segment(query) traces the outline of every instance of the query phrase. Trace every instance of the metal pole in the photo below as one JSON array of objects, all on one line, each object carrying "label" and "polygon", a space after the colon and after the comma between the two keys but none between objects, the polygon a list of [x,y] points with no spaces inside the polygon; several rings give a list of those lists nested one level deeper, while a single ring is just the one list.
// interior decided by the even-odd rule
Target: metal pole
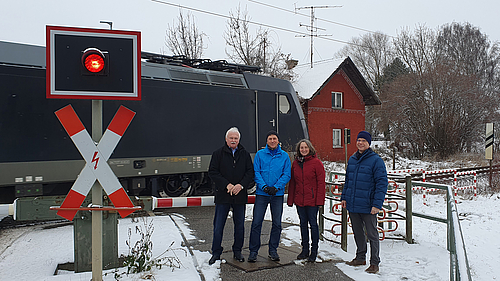
[{"label": "metal pole", "polygon": [[393,145],[393,170],[395,170],[395,157],[396,155],[395,148]]},{"label": "metal pole", "polygon": [[[103,260],[102,257],[102,211],[92,211],[92,281],[102,281]],[[95,142],[99,142],[102,136],[103,129],[102,128],[102,100],[92,100],[92,137]],[[92,188],[92,204],[102,206],[103,204],[102,188],[100,182],[96,180]]]},{"label": "metal pole", "polygon": [[412,231],[412,180],[410,175],[406,175],[405,179],[406,191],[406,240],[408,244],[413,244]]},{"label": "metal pole", "polygon": [[[347,213],[347,209],[345,208],[341,208],[341,249],[346,252],[347,252],[347,245],[348,225],[347,220],[348,222]],[[342,184],[342,191],[344,187]]]},{"label": "metal pole", "polygon": [[324,227],[324,208],[323,206],[319,206],[319,220],[318,225],[319,223],[319,229],[320,235],[319,237],[321,241],[323,241]]},{"label": "metal pole", "polygon": [[490,166],[489,181],[489,185],[490,191],[494,190],[492,188],[492,159],[489,160]]},{"label": "metal pole", "polygon": [[344,138],[345,154],[345,168],[347,174],[348,153],[347,148],[347,130],[349,129],[345,128],[344,129]]},{"label": "metal pole", "polygon": [[341,249],[347,252],[347,234],[348,236],[347,229],[347,210],[344,208],[342,208],[341,217]]}]

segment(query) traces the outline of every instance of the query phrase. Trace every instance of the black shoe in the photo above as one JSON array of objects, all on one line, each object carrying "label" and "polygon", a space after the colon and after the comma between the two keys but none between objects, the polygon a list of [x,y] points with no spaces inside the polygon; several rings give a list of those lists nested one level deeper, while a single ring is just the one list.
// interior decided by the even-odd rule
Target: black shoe
[{"label": "black shoe", "polygon": [[214,264],[217,260],[220,260],[220,256],[216,256],[214,255],[210,258],[209,262],[209,266],[210,265]]},{"label": "black shoe", "polygon": [[240,262],[244,262],[245,260],[241,253],[242,252],[235,252],[233,257],[235,257],[233,258]]},{"label": "black shoe", "polygon": [[308,258],[307,261],[310,262],[315,262],[316,260],[317,255],[317,251],[311,251],[311,253]]},{"label": "black shoe", "polygon": [[309,252],[305,250],[301,250],[303,251],[297,256],[298,261],[299,260],[305,259],[309,257]]},{"label": "black shoe", "polygon": [[316,261],[316,257],[318,256],[314,255],[310,255],[307,260],[309,262],[315,262]]},{"label": "black shoe", "polygon": [[275,252],[271,253],[270,252],[268,257],[273,261],[280,261],[280,259],[279,255]]},{"label": "black shoe", "polygon": [[257,253],[255,252],[251,252],[248,258],[248,262],[252,262],[252,263],[257,261]]}]

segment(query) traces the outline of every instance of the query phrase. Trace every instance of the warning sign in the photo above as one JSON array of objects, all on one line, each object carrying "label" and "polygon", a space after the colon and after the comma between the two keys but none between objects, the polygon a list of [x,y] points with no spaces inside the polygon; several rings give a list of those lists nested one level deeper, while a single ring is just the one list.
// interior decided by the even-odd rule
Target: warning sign
[{"label": "warning sign", "polygon": [[[135,115],[135,113],[123,106],[121,106],[109,125],[99,143],[96,145],[75,112],[71,105],[69,105],[55,112],[57,117],[76,146],[86,162],[86,164],[79,175],[61,206],[61,209],[70,208],[79,208],[85,199],[95,181],[98,180],[115,207],[128,207],[132,208],[133,204],[108,164],[107,161]],[[59,210],[56,214],[72,221],[78,210]],[[135,211],[132,209],[118,211],[123,218]]]}]

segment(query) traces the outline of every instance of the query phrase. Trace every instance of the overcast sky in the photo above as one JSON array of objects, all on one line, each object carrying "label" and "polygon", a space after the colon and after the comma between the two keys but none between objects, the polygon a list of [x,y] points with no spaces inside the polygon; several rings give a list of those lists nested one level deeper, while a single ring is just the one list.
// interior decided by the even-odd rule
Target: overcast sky
[{"label": "overcast sky", "polygon": [[[192,0],[63,0],[0,0],[2,10],[0,18],[0,40],[45,46],[45,26],[50,25],[108,29],[108,25],[99,23],[101,20],[113,22],[113,29],[141,31],[143,51],[171,54],[165,45],[165,33],[168,24],[172,25],[179,13],[179,7],[165,3],[180,5],[197,10],[183,9],[194,15],[199,29],[207,35],[204,57],[214,60],[227,58],[223,36],[227,20],[226,16],[240,4],[242,8],[247,8],[252,21],[274,27],[271,36],[275,43],[280,43],[283,53],[289,53],[302,64],[307,64],[310,59],[310,39],[296,36],[308,32],[301,24],[310,25],[310,9],[299,10],[303,15],[291,13],[296,8],[318,6],[341,6],[343,7],[315,8],[316,26],[323,28],[317,34],[332,35],[314,39],[314,61],[330,59],[350,38],[360,36],[368,31],[378,31],[394,36],[403,28],[414,29],[416,25],[423,24],[433,29],[453,21],[462,23],[466,21],[477,27],[493,41],[500,41],[500,1],[426,0],[413,1],[399,0],[299,0],[295,2],[286,0],[212,0],[208,1]],[[253,30],[258,29],[257,25],[252,25]],[[196,10],[206,11],[214,14],[204,13]]]}]

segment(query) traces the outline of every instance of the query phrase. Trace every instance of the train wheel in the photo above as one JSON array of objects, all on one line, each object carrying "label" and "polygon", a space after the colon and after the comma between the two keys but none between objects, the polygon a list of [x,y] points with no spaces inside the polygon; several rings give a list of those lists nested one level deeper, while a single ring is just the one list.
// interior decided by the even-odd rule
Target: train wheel
[{"label": "train wheel", "polygon": [[170,197],[183,197],[191,195],[193,190],[191,180],[189,177],[185,177],[175,176],[174,177],[170,177],[163,180],[163,184],[162,184],[164,192]]}]

